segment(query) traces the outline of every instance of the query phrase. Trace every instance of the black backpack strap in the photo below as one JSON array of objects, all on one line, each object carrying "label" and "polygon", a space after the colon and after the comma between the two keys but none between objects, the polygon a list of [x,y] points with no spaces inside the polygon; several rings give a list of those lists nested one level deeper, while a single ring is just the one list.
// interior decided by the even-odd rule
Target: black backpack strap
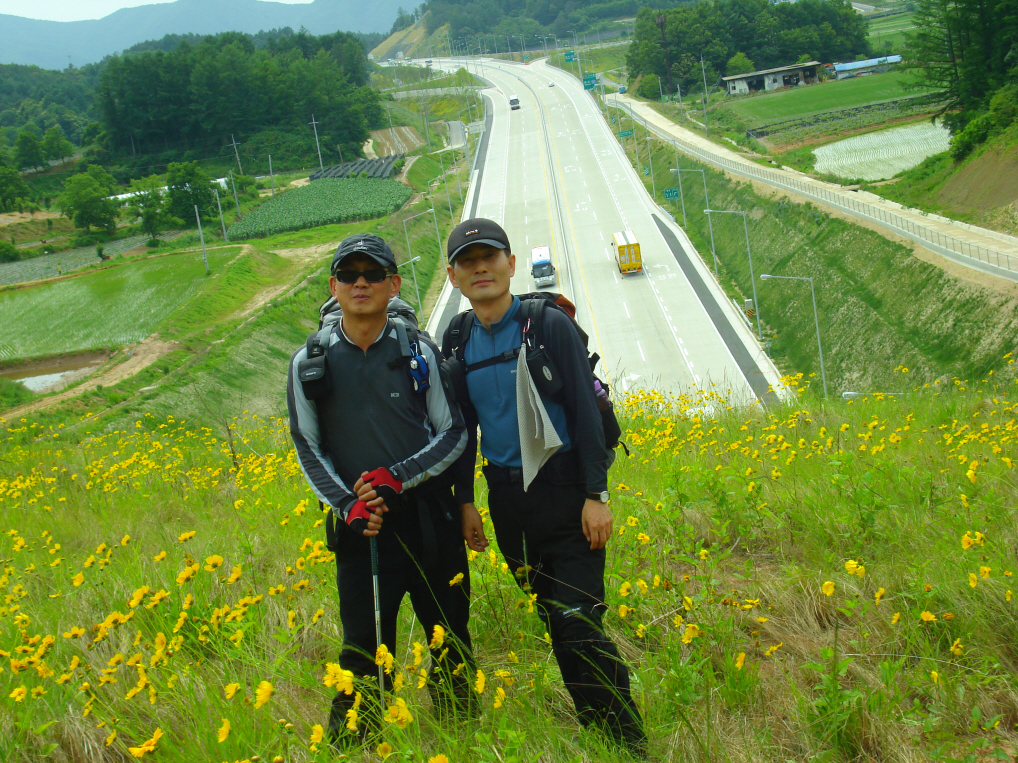
[{"label": "black backpack strap", "polygon": [[400,347],[401,355],[406,358],[410,358],[414,356],[411,346],[411,341],[416,342],[416,331],[412,340],[411,340],[407,326],[402,320],[392,320],[394,325],[398,342]]},{"label": "black backpack strap", "polygon": [[520,347],[510,349],[490,358],[465,366],[465,372],[468,373],[501,363],[516,360],[520,353]]},{"label": "black backpack strap", "polygon": [[455,355],[461,362],[464,358],[465,346],[469,338],[473,317],[473,310],[467,310],[453,317],[447,330],[445,337],[446,346],[443,347],[443,354],[448,357]]}]

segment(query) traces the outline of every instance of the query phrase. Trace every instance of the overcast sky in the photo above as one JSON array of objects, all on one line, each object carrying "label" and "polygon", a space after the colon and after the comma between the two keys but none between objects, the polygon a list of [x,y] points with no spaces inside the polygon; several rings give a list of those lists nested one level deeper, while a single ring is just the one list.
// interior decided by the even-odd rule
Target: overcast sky
[{"label": "overcast sky", "polygon": [[[33,0],[29,3],[25,0],[0,0],[0,14],[5,14],[37,19],[59,21],[72,21],[101,18],[119,9],[151,4],[156,4],[142,0]],[[278,2],[292,4],[308,2],[312,0],[274,0]],[[408,8],[413,4],[408,0]]]}]

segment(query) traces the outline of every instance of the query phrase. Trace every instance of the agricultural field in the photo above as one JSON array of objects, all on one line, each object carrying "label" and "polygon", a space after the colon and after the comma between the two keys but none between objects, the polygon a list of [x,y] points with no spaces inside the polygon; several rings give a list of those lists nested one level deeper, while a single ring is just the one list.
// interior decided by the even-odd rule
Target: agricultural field
[{"label": "agricultural field", "polygon": [[839,81],[831,80],[823,83],[760,94],[727,99],[724,106],[751,128],[775,122],[802,118],[828,111],[841,110],[904,98],[918,93],[905,91],[903,85],[911,76],[906,71],[899,70],[863,77],[857,77]]},{"label": "agricultural field", "polygon": [[814,166],[817,172],[847,178],[855,178],[871,181],[885,179],[916,166],[928,157],[948,150],[950,133],[943,125],[922,122],[849,138],[814,149]]},{"label": "agricultural field", "polygon": [[49,239],[72,232],[74,230],[72,222],[64,216],[46,212],[32,214],[15,212],[0,214],[0,238],[18,244]]},{"label": "agricultural field", "polygon": [[[201,253],[197,252],[142,260],[31,288],[0,292],[0,360],[45,356],[91,349],[117,347],[139,341],[149,335],[161,321],[197,292],[206,278]],[[210,266],[215,273],[235,250],[209,252]]]},{"label": "agricultural field", "polygon": [[[17,262],[0,264],[0,285],[28,282],[61,275],[91,264],[97,264],[99,260],[94,245],[67,250],[49,255],[44,255]],[[140,235],[116,240],[104,244],[104,254],[111,257],[137,247],[149,239],[148,235]],[[164,241],[174,238],[176,233],[166,232],[157,237]]]},{"label": "agricultural field", "polygon": [[905,33],[914,29],[913,13],[906,12],[899,14],[869,20],[869,41],[875,56],[904,53],[905,48]]},{"label": "agricultural field", "polygon": [[399,209],[412,196],[412,190],[396,181],[358,178],[324,179],[296,188],[269,200],[247,213],[242,220],[227,229],[231,241],[271,235],[277,233],[300,230],[317,226],[379,217]]}]

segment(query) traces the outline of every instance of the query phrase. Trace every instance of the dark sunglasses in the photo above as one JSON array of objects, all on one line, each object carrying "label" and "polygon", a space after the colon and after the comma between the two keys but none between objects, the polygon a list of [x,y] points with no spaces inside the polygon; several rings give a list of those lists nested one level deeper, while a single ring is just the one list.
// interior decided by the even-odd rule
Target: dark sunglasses
[{"label": "dark sunglasses", "polygon": [[340,269],[335,271],[333,275],[340,283],[347,284],[355,284],[362,275],[367,283],[379,283],[383,281],[391,275],[386,269],[371,269],[362,271],[352,270],[344,270]]}]

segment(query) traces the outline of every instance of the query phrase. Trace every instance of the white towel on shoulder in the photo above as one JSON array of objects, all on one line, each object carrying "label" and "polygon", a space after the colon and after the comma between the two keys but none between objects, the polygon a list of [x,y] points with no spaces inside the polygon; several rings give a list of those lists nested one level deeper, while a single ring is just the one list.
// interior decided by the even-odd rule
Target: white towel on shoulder
[{"label": "white towel on shoulder", "polygon": [[538,391],[530,375],[526,360],[526,344],[521,347],[518,361],[516,389],[519,435],[521,448],[524,490],[526,491],[540,469],[563,444],[557,433]]}]

